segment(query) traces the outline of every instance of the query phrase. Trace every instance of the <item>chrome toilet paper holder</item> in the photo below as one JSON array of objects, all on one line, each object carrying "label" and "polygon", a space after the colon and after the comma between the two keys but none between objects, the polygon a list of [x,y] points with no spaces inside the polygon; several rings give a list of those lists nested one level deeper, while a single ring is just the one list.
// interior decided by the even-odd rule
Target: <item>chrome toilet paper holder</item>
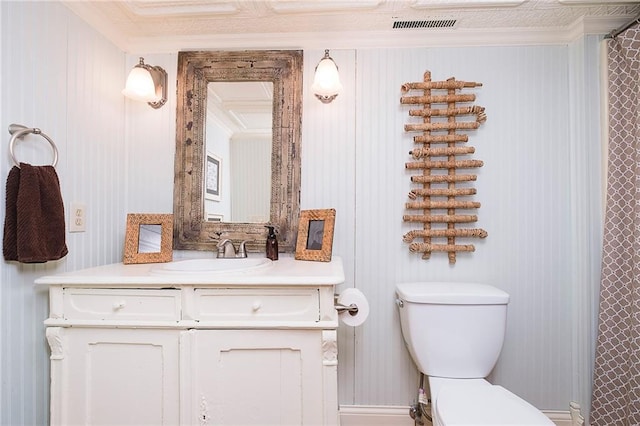
[{"label": "chrome toilet paper holder", "polygon": [[358,312],[358,307],[355,303],[351,303],[349,306],[345,305],[338,302],[338,299],[339,295],[335,294],[334,295],[334,307],[338,312],[339,314],[343,312],[349,312],[350,315],[355,316]]}]

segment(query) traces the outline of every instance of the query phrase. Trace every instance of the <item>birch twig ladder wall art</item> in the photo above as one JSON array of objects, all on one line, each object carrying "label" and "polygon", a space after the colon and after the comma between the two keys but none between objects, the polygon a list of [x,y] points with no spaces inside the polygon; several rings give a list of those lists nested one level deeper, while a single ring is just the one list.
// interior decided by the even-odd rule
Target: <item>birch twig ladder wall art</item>
[{"label": "birch twig ladder wall art", "polygon": [[[416,147],[410,151],[413,160],[406,163],[405,168],[419,172],[411,177],[411,183],[422,184],[410,190],[405,208],[409,211],[421,210],[421,213],[404,214],[403,221],[422,224],[422,229],[408,231],[403,238],[409,245],[409,251],[423,254],[423,259],[429,259],[431,252],[447,252],[450,264],[456,263],[456,252],[471,252],[475,250],[474,244],[459,244],[456,238],[485,238],[488,232],[479,228],[464,228],[460,227],[477,221],[477,215],[470,211],[480,208],[480,203],[468,199],[477,193],[471,184],[478,176],[467,172],[457,173],[458,169],[473,169],[482,167],[483,161],[467,158],[476,151],[474,147],[465,145],[468,140],[468,134],[459,132],[477,129],[487,119],[483,107],[467,104],[475,100],[475,95],[459,93],[462,89],[480,87],[482,83],[459,81],[454,78],[443,81],[431,81],[431,73],[426,70],[423,82],[402,84],[401,104],[418,105],[421,109],[409,109],[409,117],[422,117],[422,123],[405,124],[405,131],[422,133],[413,137]],[[408,96],[409,91],[422,91],[422,95]],[[469,115],[476,119],[469,120]],[[458,120],[466,116],[464,121]]]}]

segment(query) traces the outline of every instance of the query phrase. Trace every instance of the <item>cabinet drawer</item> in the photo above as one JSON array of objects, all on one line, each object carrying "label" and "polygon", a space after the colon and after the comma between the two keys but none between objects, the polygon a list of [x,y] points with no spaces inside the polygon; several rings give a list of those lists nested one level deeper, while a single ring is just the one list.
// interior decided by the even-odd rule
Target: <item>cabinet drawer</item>
[{"label": "cabinet drawer", "polygon": [[287,289],[195,289],[195,312],[194,319],[204,321],[283,321],[287,320],[300,321],[319,321],[319,290],[315,288]]},{"label": "cabinet drawer", "polygon": [[64,318],[71,320],[129,320],[134,321],[157,320],[180,320],[181,314],[180,290],[171,289],[151,289],[147,290],[137,289],[100,289],[64,288],[63,293],[63,304]]}]

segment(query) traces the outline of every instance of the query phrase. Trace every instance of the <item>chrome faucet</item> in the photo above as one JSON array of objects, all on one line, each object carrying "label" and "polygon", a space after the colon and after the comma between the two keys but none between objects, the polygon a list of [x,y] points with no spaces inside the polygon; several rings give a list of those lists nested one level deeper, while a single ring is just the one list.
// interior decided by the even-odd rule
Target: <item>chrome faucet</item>
[{"label": "chrome faucet", "polygon": [[237,251],[233,243],[230,239],[224,239],[217,244],[217,258],[246,258],[247,256],[245,245],[246,245],[246,241],[241,242]]}]

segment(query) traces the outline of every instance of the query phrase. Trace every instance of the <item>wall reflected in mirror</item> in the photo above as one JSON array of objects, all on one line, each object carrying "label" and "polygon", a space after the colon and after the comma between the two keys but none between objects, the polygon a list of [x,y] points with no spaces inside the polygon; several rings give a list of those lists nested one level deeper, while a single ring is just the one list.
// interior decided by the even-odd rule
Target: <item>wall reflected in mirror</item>
[{"label": "wall reflected in mirror", "polygon": [[225,222],[254,223],[267,223],[270,219],[272,138],[273,106],[273,82],[247,81],[245,82],[209,82],[207,86],[207,109],[205,139],[206,162],[206,174],[203,187],[205,204],[205,217],[222,217]]},{"label": "wall reflected in mirror", "polygon": [[134,213],[127,214],[123,264],[144,263],[169,262],[172,260],[173,222],[173,214]]},{"label": "wall reflected in mirror", "polygon": [[161,224],[141,224],[139,230],[138,253],[159,253],[161,250],[161,242],[162,228]]}]

